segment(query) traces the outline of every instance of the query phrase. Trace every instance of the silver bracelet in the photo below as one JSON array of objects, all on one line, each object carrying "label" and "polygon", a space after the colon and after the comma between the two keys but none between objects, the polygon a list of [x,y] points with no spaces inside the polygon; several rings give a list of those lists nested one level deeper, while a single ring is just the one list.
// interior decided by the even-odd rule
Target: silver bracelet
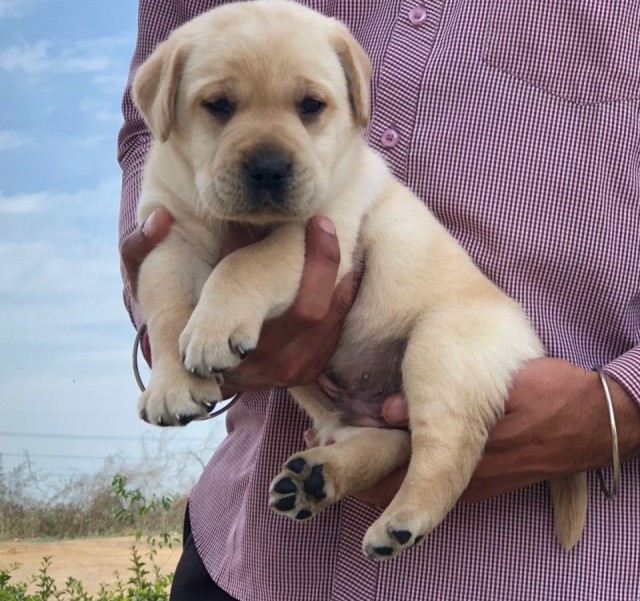
[{"label": "silver bracelet", "polygon": [[132,355],[132,366],[135,379],[141,392],[145,392],[146,388],[142,380],[139,369],[138,358],[139,351],[143,337],[147,330],[146,323],[143,323],[139,329],[134,340]]},{"label": "silver bracelet", "polygon": [[[139,369],[138,356],[142,342],[142,340],[147,330],[146,322],[139,329],[134,340],[132,356],[132,366],[135,379],[142,393],[146,390],[146,388],[142,380]],[[204,421],[216,417],[229,410],[240,398],[241,394],[239,393],[228,399],[226,404],[221,409],[215,410],[216,406],[220,403],[217,402],[213,404],[212,411],[207,415],[196,418],[191,421]]]},{"label": "silver bracelet", "polygon": [[601,489],[607,499],[613,499],[618,493],[620,481],[620,461],[616,423],[612,399],[606,375],[600,366],[594,369],[598,374],[601,382],[608,408],[611,430],[612,445],[613,465],[613,471],[611,489],[607,486],[601,469],[597,470],[598,477]]}]

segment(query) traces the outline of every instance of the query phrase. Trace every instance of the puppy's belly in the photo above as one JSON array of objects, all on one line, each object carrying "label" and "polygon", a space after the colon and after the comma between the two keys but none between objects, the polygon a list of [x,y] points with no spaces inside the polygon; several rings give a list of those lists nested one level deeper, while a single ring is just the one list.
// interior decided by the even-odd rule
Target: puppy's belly
[{"label": "puppy's belly", "polygon": [[388,340],[371,347],[348,351],[342,348],[318,382],[319,387],[326,397],[327,408],[338,412],[343,423],[356,426],[389,427],[382,417],[382,406],[385,398],[402,391],[402,379],[401,366],[407,344],[407,340]]}]

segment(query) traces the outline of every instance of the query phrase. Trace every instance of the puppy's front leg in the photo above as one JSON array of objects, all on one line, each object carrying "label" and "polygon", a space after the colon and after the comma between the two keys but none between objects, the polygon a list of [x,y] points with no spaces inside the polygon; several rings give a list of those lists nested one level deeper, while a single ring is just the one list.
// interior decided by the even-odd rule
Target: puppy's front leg
[{"label": "puppy's front leg", "polygon": [[150,383],[139,399],[139,413],[144,420],[157,425],[184,425],[196,417],[206,415],[214,402],[222,399],[217,381],[198,378],[186,371],[182,364],[178,350],[178,339],[191,314],[201,289],[212,268],[196,254],[188,244],[172,231],[162,243],[146,258],[141,267],[138,286],[140,304],[147,323],[153,363]]},{"label": "puppy's front leg", "polygon": [[186,369],[202,376],[221,373],[238,365],[256,346],[264,319],[282,315],[293,302],[301,279],[304,262],[304,247],[305,229],[303,224],[286,224],[273,231],[267,238],[253,245],[240,249],[224,258],[215,268],[205,284],[199,301],[180,338],[180,348]]}]

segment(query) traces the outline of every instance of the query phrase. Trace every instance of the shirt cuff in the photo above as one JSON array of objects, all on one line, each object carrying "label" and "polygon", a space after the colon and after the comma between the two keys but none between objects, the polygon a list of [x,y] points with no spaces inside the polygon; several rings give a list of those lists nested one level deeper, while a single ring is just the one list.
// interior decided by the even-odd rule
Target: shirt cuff
[{"label": "shirt cuff", "polygon": [[640,406],[640,346],[637,346],[632,349],[603,367],[603,371],[621,385],[636,403]]}]

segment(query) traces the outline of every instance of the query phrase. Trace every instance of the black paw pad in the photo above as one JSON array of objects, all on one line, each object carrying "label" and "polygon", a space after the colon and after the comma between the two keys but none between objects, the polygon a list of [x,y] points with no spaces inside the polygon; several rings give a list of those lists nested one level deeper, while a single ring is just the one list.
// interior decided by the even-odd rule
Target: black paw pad
[{"label": "black paw pad", "polygon": [[377,555],[387,557],[392,555],[394,550],[392,547],[384,546],[381,547],[376,547],[375,546],[374,551]]},{"label": "black paw pad", "polygon": [[295,517],[296,520],[305,520],[311,517],[312,515],[311,511],[305,510],[301,510]]},{"label": "black paw pad", "polygon": [[178,415],[178,420],[180,424],[184,426],[185,425],[189,424],[194,418],[194,416],[192,415]]},{"label": "black paw pad", "polygon": [[289,478],[283,478],[277,482],[274,487],[274,491],[281,494],[289,494],[297,492],[297,488],[293,481]]},{"label": "black paw pad", "polygon": [[425,536],[423,535],[418,535],[415,540],[413,544],[413,546],[417,546],[419,544],[424,540]]},{"label": "black paw pad", "polygon": [[278,501],[275,505],[276,508],[281,511],[289,511],[293,509],[295,505],[296,499],[295,495],[291,495],[283,498]]},{"label": "black paw pad", "polygon": [[323,465],[317,465],[312,468],[310,476],[304,481],[303,487],[305,492],[318,500],[322,500],[326,497],[326,493],[324,491],[325,481],[322,473]]},{"label": "black paw pad", "polygon": [[304,469],[306,465],[306,461],[303,458],[299,457],[292,460],[287,463],[287,468],[297,474],[301,474]]},{"label": "black paw pad", "polygon": [[399,543],[403,545],[407,543],[411,539],[412,535],[411,531],[405,530],[399,530],[397,531],[393,531],[392,533],[395,538]]}]

